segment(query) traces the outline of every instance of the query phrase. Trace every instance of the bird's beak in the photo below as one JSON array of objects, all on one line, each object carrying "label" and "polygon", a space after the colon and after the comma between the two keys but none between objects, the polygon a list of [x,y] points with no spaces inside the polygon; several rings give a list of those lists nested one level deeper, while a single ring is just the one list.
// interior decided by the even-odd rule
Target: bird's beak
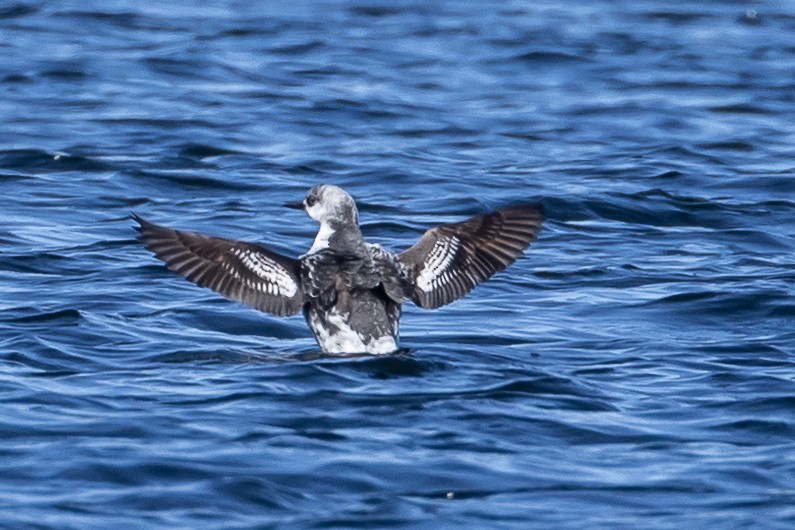
[{"label": "bird's beak", "polygon": [[284,206],[288,208],[300,210],[304,210],[304,206],[303,202],[293,202],[289,203],[285,203]]}]

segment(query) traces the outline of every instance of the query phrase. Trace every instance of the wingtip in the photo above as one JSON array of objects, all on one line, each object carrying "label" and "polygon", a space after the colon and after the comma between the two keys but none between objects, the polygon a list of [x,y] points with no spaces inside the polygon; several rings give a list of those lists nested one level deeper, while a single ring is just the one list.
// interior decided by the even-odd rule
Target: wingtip
[{"label": "wingtip", "polygon": [[130,219],[135,223],[138,225],[133,224],[133,228],[142,235],[145,229],[153,227],[153,223],[150,222],[140,216],[136,213],[131,211],[130,214]]},{"label": "wingtip", "polygon": [[510,212],[514,215],[518,215],[523,217],[528,216],[533,217],[537,217],[539,221],[543,222],[546,217],[546,211],[543,203],[539,202],[537,203],[531,203],[519,204],[515,206],[511,206],[499,211],[507,213]]},{"label": "wingtip", "polygon": [[137,223],[137,226],[133,224],[133,228],[140,233],[142,231],[143,225],[145,221],[138,215],[134,212],[130,211],[130,219],[136,223]]}]

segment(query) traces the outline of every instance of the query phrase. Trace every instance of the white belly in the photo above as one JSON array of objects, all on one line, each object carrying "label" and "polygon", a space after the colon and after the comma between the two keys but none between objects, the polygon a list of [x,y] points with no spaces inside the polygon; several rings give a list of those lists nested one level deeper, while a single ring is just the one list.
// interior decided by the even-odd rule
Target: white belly
[{"label": "white belly", "polygon": [[331,325],[325,325],[316,314],[310,314],[308,320],[310,326],[321,348],[325,353],[338,354],[355,354],[359,353],[380,354],[392,353],[397,350],[397,343],[394,337],[390,335],[385,335],[378,337],[369,337],[365,334],[353,330],[347,322],[347,315],[332,310],[326,317],[326,322]]}]

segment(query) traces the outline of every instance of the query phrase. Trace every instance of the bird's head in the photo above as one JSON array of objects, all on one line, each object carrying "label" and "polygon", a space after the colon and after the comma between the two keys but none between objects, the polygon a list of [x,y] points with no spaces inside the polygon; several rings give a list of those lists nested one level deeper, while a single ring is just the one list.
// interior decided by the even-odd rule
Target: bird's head
[{"label": "bird's head", "polygon": [[322,184],[309,189],[303,201],[285,205],[297,209],[303,209],[312,219],[321,224],[325,223],[333,226],[348,225],[358,226],[358,212],[353,198],[341,188],[332,185]]}]

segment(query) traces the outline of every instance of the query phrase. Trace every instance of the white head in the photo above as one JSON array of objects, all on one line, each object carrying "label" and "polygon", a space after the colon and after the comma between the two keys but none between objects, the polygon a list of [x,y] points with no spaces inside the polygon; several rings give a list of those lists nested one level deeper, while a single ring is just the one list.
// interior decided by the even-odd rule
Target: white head
[{"label": "white head", "polygon": [[321,224],[328,224],[333,226],[346,225],[358,226],[358,212],[354,200],[347,192],[336,186],[323,184],[312,187],[307,193],[305,199],[300,203],[308,215],[314,220]]}]

